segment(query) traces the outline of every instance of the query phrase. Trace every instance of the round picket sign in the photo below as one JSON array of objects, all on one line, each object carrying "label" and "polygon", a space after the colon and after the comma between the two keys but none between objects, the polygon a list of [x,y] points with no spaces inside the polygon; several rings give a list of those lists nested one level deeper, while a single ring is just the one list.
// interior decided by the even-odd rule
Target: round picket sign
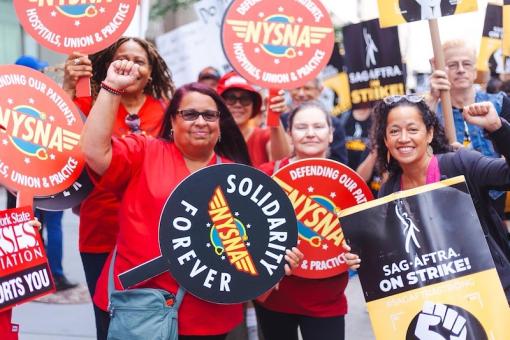
[{"label": "round picket sign", "polygon": [[65,190],[74,183],[81,173],[85,163],[79,145],[80,134],[83,126],[79,111],[63,90],[51,79],[41,73],[26,67],[14,65],[2,65],[0,69],[0,183],[10,189],[31,197],[36,196],[49,196]]},{"label": "round picket sign", "polygon": [[294,271],[293,275],[308,278],[324,278],[334,276],[346,271],[348,267],[345,263],[343,246],[344,236],[337,214],[341,210],[372,199],[371,191],[365,182],[355,171],[340,163],[326,159],[312,158],[293,162],[280,169],[273,175],[273,179],[282,187],[293,203],[297,220],[298,230],[298,247],[305,256],[299,268]]},{"label": "round picket sign", "polygon": [[173,192],[166,203],[161,218],[159,236],[161,252],[168,261],[171,273],[186,290],[199,298],[216,303],[237,303],[254,299],[274,286],[284,276],[285,250],[296,246],[297,238],[296,221],[291,203],[281,188],[268,176],[252,167],[236,164],[222,164],[205,168],[186,178]]},{"label": "round picket sign", "polygon": [[319,0],[298,1],[292,0],[264,0],[256,1],[234,0],[227,10],[223,20],[222,31],[222,44],[225,54],[233,68],[251,83],[267,88],[296,88],[315,78],[328,62],[333,51],[334,45],[334,29],[328,12]]},{"label": "round picket sign", "polygon": [[57,0],[14,0],[14,6],[19,20],[24,29],[28,33],[40,44],[54,51],[70,55],[74,51],[79,51],[85,53],[91,53],[99,51],[111,45],[126,31],[134,15],[139,0]]}]

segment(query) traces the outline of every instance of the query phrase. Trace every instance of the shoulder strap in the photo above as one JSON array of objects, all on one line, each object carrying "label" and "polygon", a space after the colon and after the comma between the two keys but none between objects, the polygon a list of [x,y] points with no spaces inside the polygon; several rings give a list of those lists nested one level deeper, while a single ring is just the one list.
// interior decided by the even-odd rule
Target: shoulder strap
[{"label": "shoulder strap", "polygon": [[274,165],[273,174],[277,172],[279,169],[281,165],[281,160],[276,160]]},{"label": "shoulder strap", "polygon": [[222,164],[222,162],[221,158],[217,153],[216,156],[216,165],[221,164]]},{"label": "shoulder strap", "polygon": [[[111,294],[116,291],[114,283],[113,270],[114,272],[114,264],[116,257],[116,245],[113,251],[113,252],[108,272],[108,300],[110,300]],[[177,310],[178,309],[182,301],[185,294],[185,289],[180,286],[179,287],[176,296],[174,306]],[[219,159],[221,164],[221,160],[219,157],[216,159]]]}]

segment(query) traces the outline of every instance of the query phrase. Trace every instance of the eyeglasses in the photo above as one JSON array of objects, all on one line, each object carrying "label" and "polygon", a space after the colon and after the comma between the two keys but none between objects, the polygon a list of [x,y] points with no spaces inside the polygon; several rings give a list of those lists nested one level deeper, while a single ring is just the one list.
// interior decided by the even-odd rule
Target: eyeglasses
[{"label": "eyeglasses", "polygon": [[412,103],[418,103],[424,100],[424,96],[412,94],[410,95],[394,95],[383,98],[383,102],[388,105],[394,104],[399,102],[403,100],[405,100]]},{"label": "eyeglasses", "polygon": [[212,110],[206,110],[202,112],[200,112],[194,109],[186,109],[184,110],[178,110],[177,113],[181,116],[183,120],[188,121],[193,121],[197,120],[199,116],[202,116],[205,121],[210,122],[214,122],[218,120],[220,116],[220,112]]},{"label": "eyeglasses", "polygon": [[140,118],[138,114],[132,114],[128,113],[125,117],[125,123],[133,133],[137,133],[141,132],[140,125]]},{"label": "eyeglasses", "polygon": [[244,94],[240,96],[237,96],[233,94],[227,94],[222,97],[227,105],[235,105],[235,104],[238,100],[242,106],[247,106],[253,103],[253,97],[248,94]]},{"label": "eyeglasses", "polygon": [[465,70],[473,70],[475,65],[474,64],[472,61],[468,60],[465,60],[461,61],[456,61],[447,63],[446,66],[448,70],[456,71],[459,70],[461,66]]}]

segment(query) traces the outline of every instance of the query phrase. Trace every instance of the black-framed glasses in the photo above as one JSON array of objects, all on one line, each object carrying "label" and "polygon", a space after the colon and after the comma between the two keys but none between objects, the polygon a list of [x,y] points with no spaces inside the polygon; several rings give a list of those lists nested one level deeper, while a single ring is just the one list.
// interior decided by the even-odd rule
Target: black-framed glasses
[{"label": "black-framed glasses", "polygon": [[228,93],[223,96],[224,102],[228,105],[235,105],[235,104],[238,100],[242,106],[247,106],[254,102],[253,97],[249,94],[243,94],[239,96],[237,96],[233,94],[228,94]]},{"label": "black-framed glasses", "polygon": [[177,113],[181,116],[183,120],[188,121],[192,121],[196,120],[200,116],[202,116],[205,121],[210,122],[214,122],[218,120],[220,116],[220,112],[218,111],[211,110],[207,110],[200,112],[195,109],[185,109],[183,110],[178,110]]},{"label": "black-framed glasses", "polygon": [[132,133],[139,133],[141,132],[140,123],[140,118],[138,114],[134,114],[128,113],[125,117],[125,123],[128,127]]},{"label": "black-framed glasses", "polygon": [[393,95],[383,98],[383,102],[388,105],[394,104],[400,102],[400,101],[405,100],[412,103],[418,103],[423,101],[424,100],[424,96],[420,95],[412,94],[408,95]]}]

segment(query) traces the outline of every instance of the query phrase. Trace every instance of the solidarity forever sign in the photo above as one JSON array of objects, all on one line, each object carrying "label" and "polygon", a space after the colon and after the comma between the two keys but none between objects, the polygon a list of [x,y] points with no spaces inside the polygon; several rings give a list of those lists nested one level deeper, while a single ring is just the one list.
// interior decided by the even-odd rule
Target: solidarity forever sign
[{"label": "solidarity forever sign", "polygon": [[0,283],[0,311],[12,308],[14,305],[29,301],[54,291],[54,287],[42,240],[39,231],[27,223],[33,219],[32,210],[30,206],[26,207],[0,211]]},{"label": "solidarity forever sign", "polygon": [[0,67],[0,183],[10,189],[28,197],[27,201],[31,201],[31,197],[53,195],[66,189],[73,184],[80,174],[84,166],[84,160],[78,144],[83,123],[77,108],[62,89],[52,80],[41,73],[25,67],[14,65]]},{"label": "solidarity forever sign", "polygon": [[303,85],[317,75],[328,62],[333,49],[334,41],[334,31],[329,14],[319,0],[261,0],[257,1],[249,0],[233,0],[225,14],[222,27],[222,43],[225,54],[234,69],[251,83],[267,88],[295,88]]},{"label": "solidarity forever sign", "polygon": [[473,11],[477,10],[477,0],[378,0],[379,15],[379,19],[381,27],[388,27],[414,21],[436,19],[440,17]]},{"label": "solidarity forever sign", "polygon": [[508,337],[508,323],[510,311],[463,175],[437,183],[406,191],[396,193],[374,201],[342,211],[340,221],[353,252],[359,254],[362,261],[358,271],[375,336],[379,339],[460,339],[468,340],[503,339]]},{"label": "solidarity forever sign", "polygon": [[223,164],[208,167],[195,172],[179,184],[172,193],[166,203],[160,219],[159,237],[161,256],[122,274],[119,277],[125,288],[168,270],[186,291],[202,299],[217,303],[237,303],[254,299],[272,288],[284,276],[285,252],[297,244],[296,218],[291,203],[282,189],[268,176],[252,167],[235,164]]},{"label": "solidarity forever sign", "polygon": [[119,38],[126,30],[135,12],[138,0],[14,0],[14,6],[19,20],[25,31],[31,35],[37,42],[53,51],[68,54],[74,51],[80,51],[84,53],[91,53],[96,52],[109,46]]},{"label": "solidarity forever sign", "polygon": [[381,29],[376,19],[361,23],[344,26],[343,31],[345,50],[345,58],[350,87],[350,93],[352,108],[359,108],[390,95],[405,95],[405,82],[397,28],[395,27]]},{"label": "solidarity forever sign", "polygon": [[365,182],[356,172],[344,165],[328,159],[317,159],[313,158],[294,162],[280,169],[273,175],[273,179],[282,187],[292,203],[297,220],[298,232],[298,247],[305,256],[299,268],[294,270],[293,275],[308,278],[324,278],[338,275],[348,269],[344,257],[344,236],[337,215],[341,210],[373,199],[372,194]]},{"label": "solidarity forever sign", "polygon": [[502,15],[502,7],[498,5],[490,4],[490,2],[487,6],[479,53],[476,66],[476,69],[480,71],[492,71],[499,74],[503,73],[505,68],[502,53],[503,24]]}]

